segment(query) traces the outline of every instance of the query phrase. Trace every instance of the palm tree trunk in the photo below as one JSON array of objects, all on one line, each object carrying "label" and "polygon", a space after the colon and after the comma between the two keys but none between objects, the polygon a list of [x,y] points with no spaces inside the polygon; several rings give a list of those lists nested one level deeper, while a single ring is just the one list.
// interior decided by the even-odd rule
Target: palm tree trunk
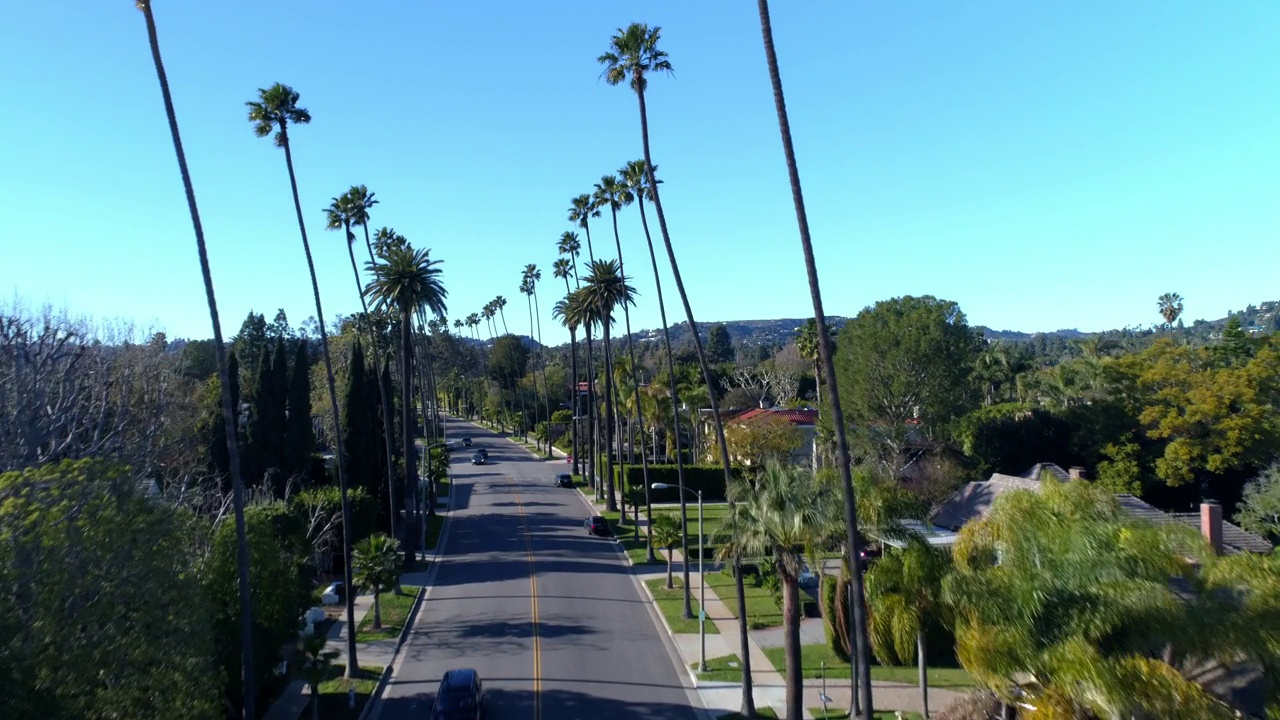
[{"label": "palm tree trunk", "polygon": [[854,597],[850,607],[850,623],[856,639],[856,652],[860,661],[859,674],[860,706],[869,716],[873,709],[871,688],[869,644],[867,634],[860,540],[857,523],[855,490],[853,486],[850,455],[833,359],[830,346],[830,334],[825,317],[816,265],[794,150],[778,63],[774,44],[767,0],[757,0],[762,36],[796,214],[818,335],[819,350],[832,408],[832,422],[836,437],[839,467],[843,486],[844,504]]},{"label": "palm tree trunk", "polygon": [[[422,332],[423,345],[420,362],[416,364],[418,380],[419,400],[421,411],[424,433],[424,461],[430,468],[431,458],[430,446],[434,443],[434,412],[431,413],[430,425],[428,415],[429,409],[427,400],[430,396],[434,402],[434,392],[433,385],[430,381],[430,355],[426,346],[426,335],[425,328]],[[427,489],[427,516],[435,516],[436,495],[433,474],[428,470],[426,481]],[[425,313],[419,310],[419,327],[425,327]]]},{"label": "palm tree trunk", "polygon": [[[379,375],[379,391],[383,417],[389,517],[391,537],[396,537],[396,512],[394,495],[394,463],[392,445],[392,436],[394,429],[392,422],[390,405],[387,390],[382,383]],[[370,345],[373,352],[374,362],[380,373],[382,367],[381,354],[370,316],[363,288],[360,282],[359,273],[354,256],[354,251],[349,237],[348,241],[349,253],[365,317],[369,323]],[[363,226],[367,248],[369,252],[371,267],[376,267],[376,261],[372,251],[367,221]],[[399,591],[399,582],[395,588]]]},{"label": "palm tree trunk", "polygon": [[[293,199],[313,291],[331,409],[334,415],[335,435],[334,441],[341,499],[343,531],[343,565],[344,587],[352,588],[351,573],[352,530],[346,473],[346,461],[340,425],[340,414],[326,326],[324,319],[318,282],[307,236],[291,155],[291,149],[284,122],[280,126],[281,144],[284,150]],[[359,670],[354,632],[348,632],[347,641],[346,677],[351,678],[358,676]],[[346,592],[346,616],[349,623],[354,623],[354,593]]]},{"label": "palm tree trunk", "polygon": [[[530,326],[530,339],[534,341],[535,329],[533,302],[532,293],[526,295]],[[537,359],[533,358],[534,367],[532,373],[532,381],[535,399],[535,408],[534,412],[536,421],[537,370]],[[535,443],[537,443],[536,428],[535,429]]]},{"label": "palm tree trunk", "polygon": [[310,689],[311,701],[310,701],[312,720],[319,720],[319,712],[320,698],[318,690],[318,685],[315,683],[310,683]]},{"label": "palm tree trunk", "polygon": [[249,720],[256,719],[255,708],[256,697],[252,658],[253,646],[250,584],[250,562],[244,513],[244,492],[235,427],[236,413],[232,406],[231,389],[227,360],[202,224],[170,90],[159,47],[157,30],[149,0],[140,0],[137,5],[143,14],[154,65],[160,87],[193,227],[212,328],[216,361],[221,388],[220,402],[227,441],[233,492],[233,504],[237,543],[237,570],[241,621],[240,626],[242,688],[244,697],[242,705],[243,717]]},{"label": "palm tree trunk", "polygon": [[[624,301],[623,306],[627,348],[629,357],[636,416],[642,431],[644,422],[640,398],[638,370],[631,329],[628,303]],[[649,539],[646,543],[647,561],[652,563],[656,558],[651,538],[652,514],[651,490],[648,473],[648,463],[642,450],[641,455],[642,475],[646,509],[646,520],[650,528],[648,535]],[[612,221],[619,266],[619,273],[625,283],[626,278],[621,245],[618,230],[616,210],[611,207]],[[634,443],[629,427],[628,436],[629,450],[632,454],[631,461],[634,466]]]},{"label": "palm tree trunk", "polygon": [[680,435],[679,401],[669,327],[665,310],[664,298],[656,256],[641,194],[637,193],[637,201],[653,272],[663,334],[664,348],[669,378],[676,466],[679,495],[681,530],[681,547],[682,555],[685,559],[682,569],[684,584],[683,602],[683,617],[690,620],[693,616],[691,605],[690,572],[688,558],[687,505],[684,466]]},{"label": "palm tree trunk", "polygon": [[380,593],[375,590],[373,599],[374,607],[373,629],[378,630],[382,629],[380,609]]},{"label": "palm tree trunk", "polygon": [[927,659],[926,636],[925,626],[922,621],[922,625],[917,637],[917,652],[918,662],[919,684],[921,695],[922,714],[926,720],[929,718],[928,686],[927,673]]},{"label": "palm tree trunk", "polygon": [[672,557],[673,553],[673,548],[669,547],[667,549],[667,576],[666,589],[673,589],[673,561]]},{"label": "palm tree trunk", "polygon": [[573,474],[581,477],[580,451],[578,433],[578,418],[580,411],[579,403],[577,349],[576,331],[571,330],[571,373],[572,377],[571,384],[571,407],[573,415],[571,423],[573,463]]},{"label": "palm tree trunk", "polygon": [[799,597],[798,581],[785,573],[782,574],[783,594],[784,645],[785,667],[785,717],[789,720],[795,718],[803,718],[803,676],[801,656]]},{"label": "palm tree trunk", "polygon": [[584,331],[586,368],[584,374],[587,379],[588,388],[587,393],[587,445],[589,457],[586,466],[589,486],[593,489],[595,495],[599,497],[599,489],[596,468],[598,457],[597,447],[598,429],[595,424],[596,413],[594,388],[595,384],[593,356],[590,324],[585,324]]},{"label": "palm tree trunk", "polygon": [[613,422],[615,407],[613,402],[612,361],[610,335],[609,330],[610,316],[602,317],[602,334],[604,349],[604,369],[605,391],[604,428],[605,468],[606,511],[615,513],[618,509],[617,497],[615,491],[614,467],[612,443],[613,439]]},{"label": "palm tree trunk", "polygon": [[532,294],[537,322],[538,362],[542,378],[546,419],[546,435],[544,439],[546,443],[546,458],[551,460],[553,456],[551,440],[551,414],[549,392],[546,376],[545,348],[542,343],[540,325],[540,313],[536,291]]},{"label": "palm tree trunk", "polygon": [[[650,150],[646,108],[643,90],[637,89],[643,148],[647,179],[651,188],[660,230],[676,284],[689,326],[709,396],[725,480],[726,489],[732,485],[731,468],[721,417],[710,370],[674,252],[661,203]],[[742,577],[740,557],[735,555],[732,561],[734,570],[736,597],[740,610],[739,616],[740,655],[743,677],[741,714],[747,717],[755,717],[754,703],[744,582]]]},{"label": "palm tree trunk", "polygon": [[401,308],[400,330],[401,356],[401,396],[402,448],[404,468],[404,485],[402,489],[404,500],[402,504],[405,514],[403,543],[405,548],[404,564],[407,570],[416,559],[417,540],[418,534],[415,514],[416,504],[416,464],[413,444],[411,348],[410,308],[406,306]]}]

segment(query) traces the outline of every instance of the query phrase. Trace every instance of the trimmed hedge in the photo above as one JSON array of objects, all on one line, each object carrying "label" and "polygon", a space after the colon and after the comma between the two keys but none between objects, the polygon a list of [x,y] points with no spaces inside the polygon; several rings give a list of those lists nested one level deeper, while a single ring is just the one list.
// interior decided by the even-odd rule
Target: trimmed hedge
[{"label": "trimmed hedge", "polygon": [[[723,469],[719,466],[685,465],[684,470],[685,488],[694,491],[703,491],[703,502],[723,502],[725,498],[725,485]],[[680,492],[675,486],[680,482],[676,465],[649,465],[648,470],[649,484],[662,483],[673,485],[670,489],[651,490],[651,500],[655,503],[677,503],[680,499]],[[626,477],[619,487],[642,486],[644,477],[642,465],[628,465],[626,469]],[[615,478],[620,473],[620,469],[615,469]],[[692,496],[686,498],[692,502]]]}]

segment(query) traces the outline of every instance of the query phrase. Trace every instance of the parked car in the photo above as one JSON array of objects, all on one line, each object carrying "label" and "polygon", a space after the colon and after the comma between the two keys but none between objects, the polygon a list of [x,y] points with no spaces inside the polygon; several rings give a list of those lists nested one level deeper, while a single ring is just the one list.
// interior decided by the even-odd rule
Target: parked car
[{"label": "parked car", "polygon": [[477,452],[472,455],[471,461],[473,465],[482,465],[486,464],[487,458],[487,453]]},{"label": "parked car", "polygon": [[589,535],[606,538],[610,538],[614,536],[613,531],[606,518],[597,515],[589,517],[584,523],[584,527],[587,531]]},{"label": "parked car", "polygon": [[431,720],[481,720],[484,716],[484,700],[483,685],[477,671],[473,669],[454,669],[445,673],[438,688],[430,716]]},{"label": "parked car", "polygon": [[571,488],[574,486],[572,476],[566,473],[562,473],[557,475],[556,475],[554,483],[556,487],[565,488]]},{"label": "parked car", "polygon": [[472,446],[473,442],[472,438],[468,437],[463,437],[462,442],[463,446],[468,447]]}]

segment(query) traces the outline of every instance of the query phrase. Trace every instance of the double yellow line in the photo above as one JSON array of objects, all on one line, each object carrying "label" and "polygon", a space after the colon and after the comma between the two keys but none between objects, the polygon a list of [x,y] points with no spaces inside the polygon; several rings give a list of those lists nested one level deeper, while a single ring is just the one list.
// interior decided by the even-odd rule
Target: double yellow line
[{"label": "double yellow line", "polygon": [[526,541],[526,549],[530,567],[530,578],[532,609],[532,625],[533,659],[534,666],[533,673],[534,714],[535,720],[541,720],[541,698],[542,672],[540,652],[539,617],[535,559],[532,539],[520,494],[514,487],[514,478],[506,478],[513,486],[513,493],[516,500],[521,523]]}]

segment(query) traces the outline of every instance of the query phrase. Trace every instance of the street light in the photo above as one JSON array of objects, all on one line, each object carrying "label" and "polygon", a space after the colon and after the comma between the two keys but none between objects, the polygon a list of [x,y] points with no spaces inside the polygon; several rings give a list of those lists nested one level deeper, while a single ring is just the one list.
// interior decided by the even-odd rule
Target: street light
[{"label": "street light", "polygon": [[706,672],[706,643],[705,622],[706,618],[705,603],[705,594],[706,584],[704,570],[704,559],[705,555],[703,519],[703,500],[701,490],[695,490],[660,482],[651,484],[651,489],[660,490],[674,488],[694,493],[697,498],[699,529],[698,537],[699,563],[698,571],[699,575],[700,591],[699,625],[700,649],[699,672]]}]

